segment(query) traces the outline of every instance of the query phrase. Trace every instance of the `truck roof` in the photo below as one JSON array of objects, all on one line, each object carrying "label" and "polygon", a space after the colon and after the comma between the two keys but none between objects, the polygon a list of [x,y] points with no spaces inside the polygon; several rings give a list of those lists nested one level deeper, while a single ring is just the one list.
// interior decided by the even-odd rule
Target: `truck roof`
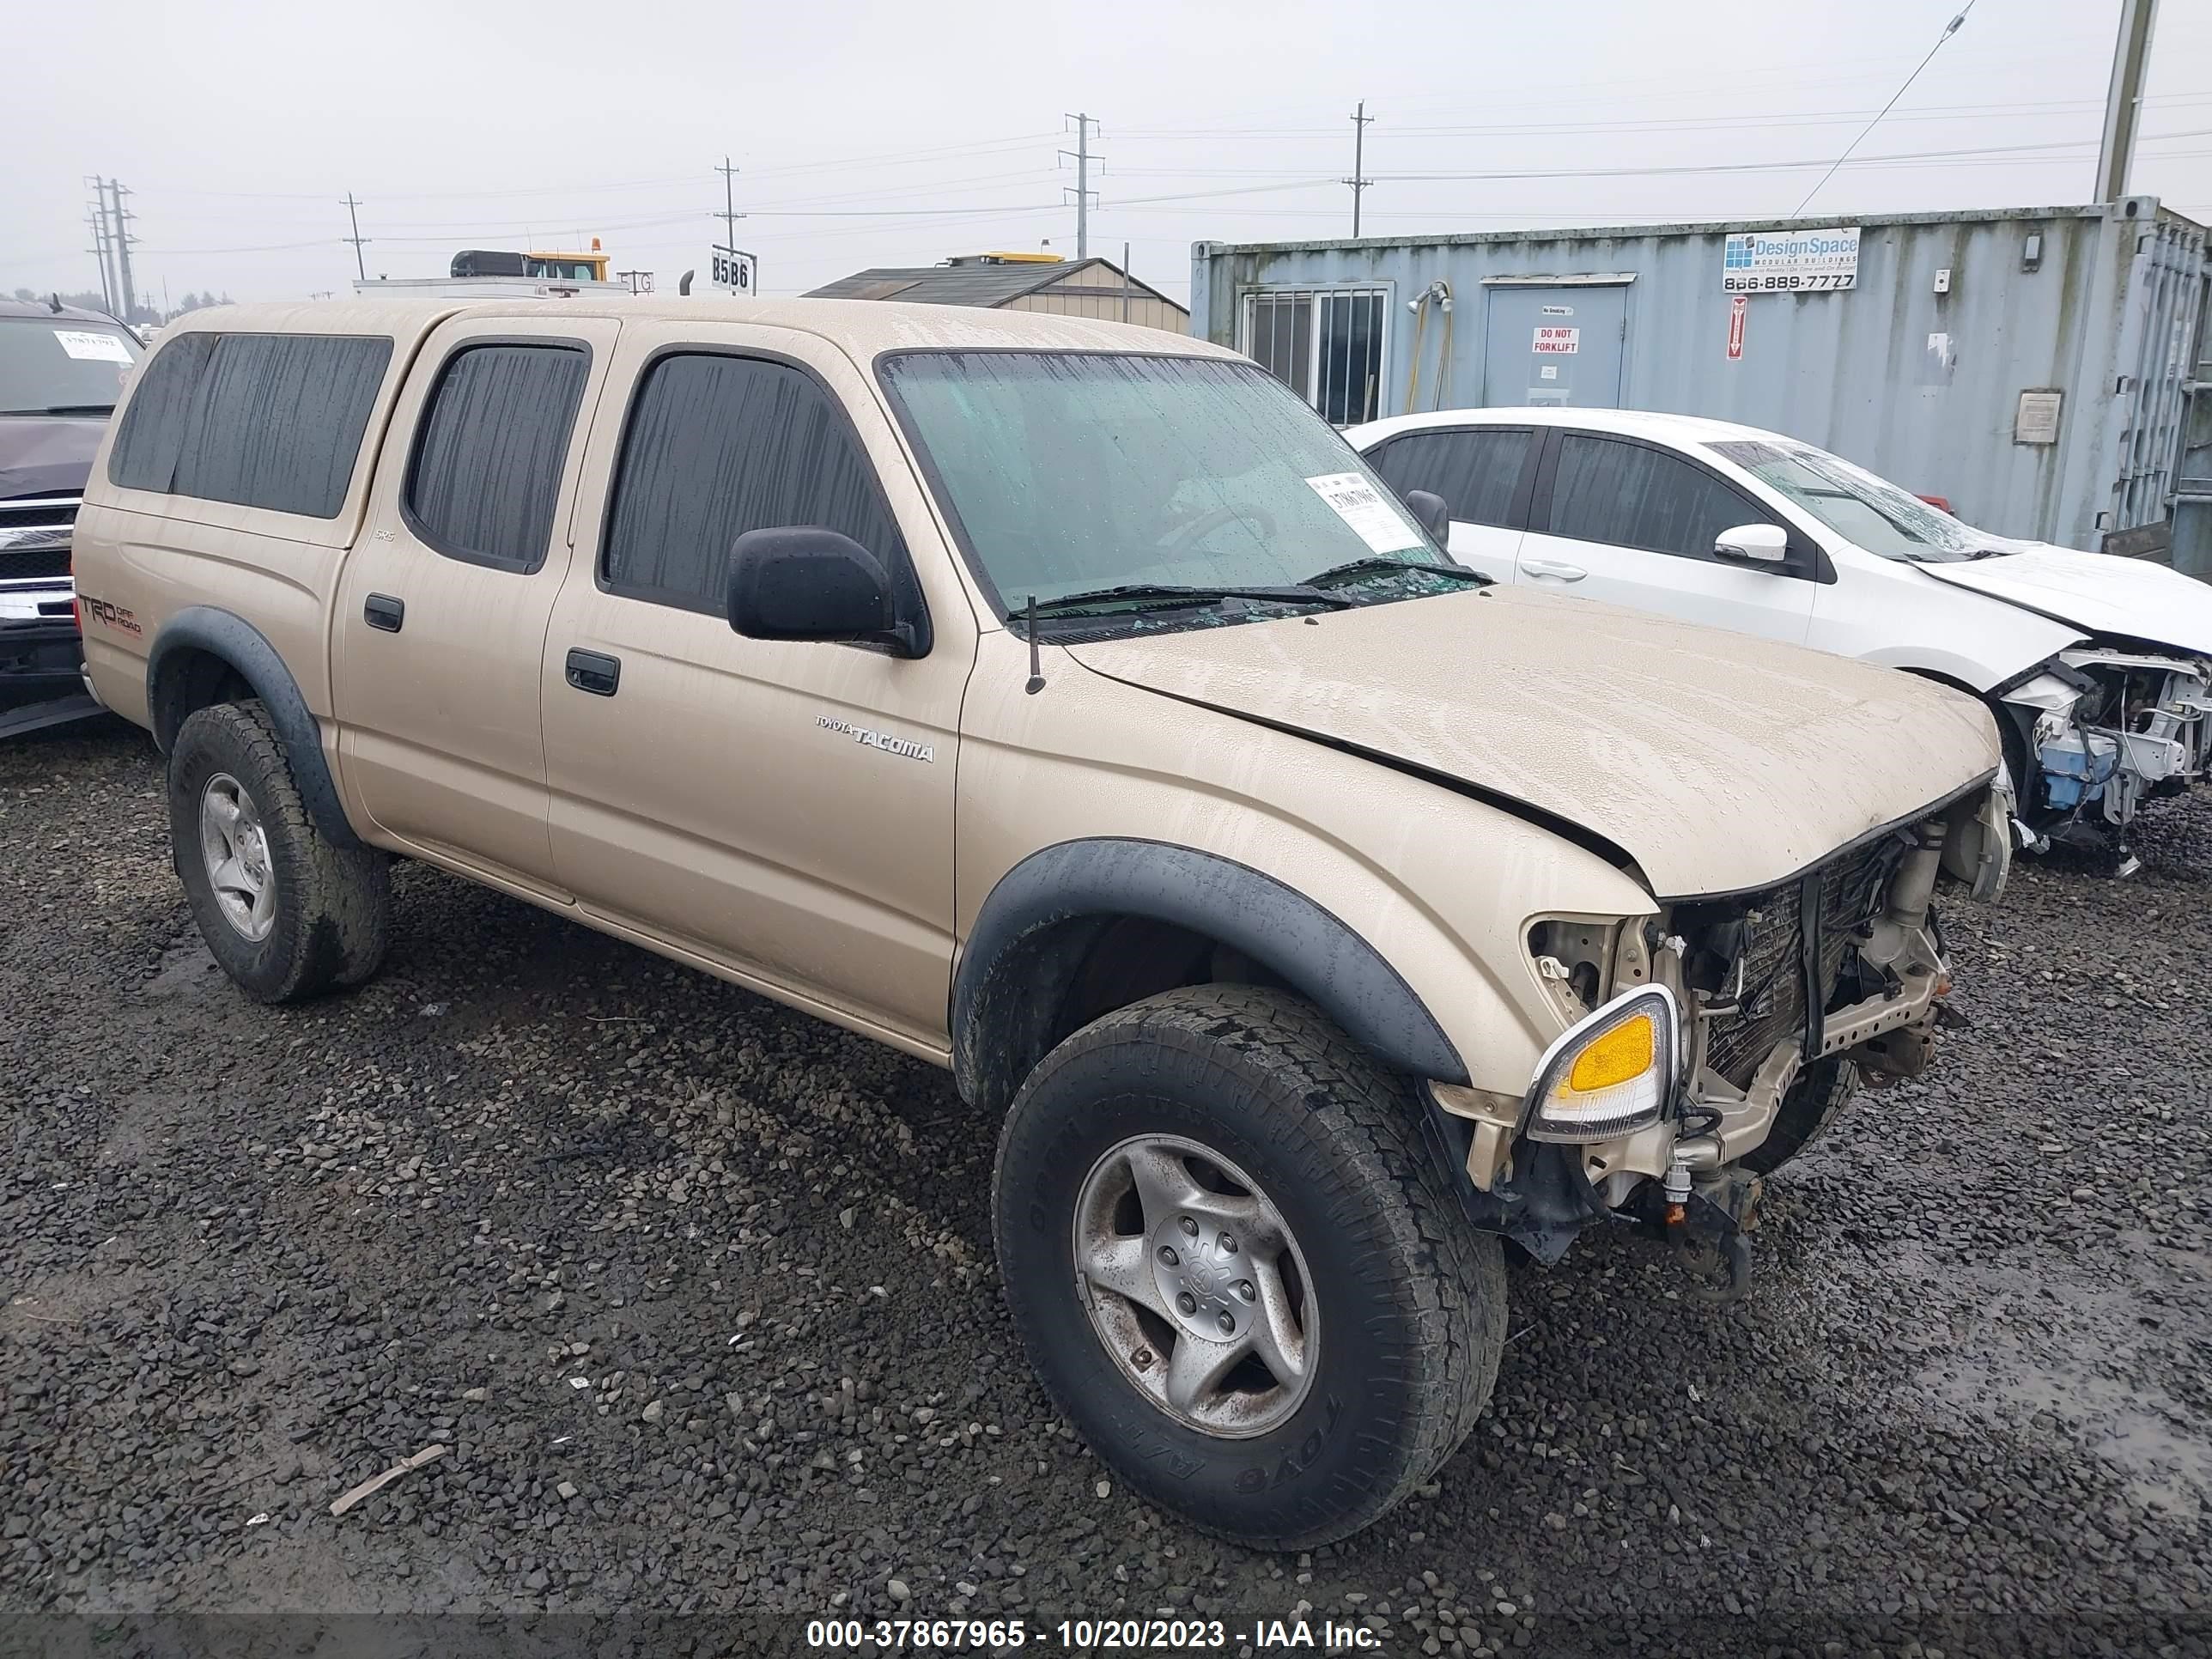
[{"label": "truck roof", "polygon": [[1139,325],[1043,313],[870,301],[805,298],[750,300],[641,296],[601,299],[580,296],[574,299],[460,301],[449,299],[357,298],[340,301],[240,305],[193,311],[165,333],[204,331],[393,335],[404,341],[418,338],[452,317],[603,317],[623,320],[746,324],[805,331],[830,340],[861,360],[898,349],[1007,349],[1118,351],[1234,360],[1239,354],[1209,342]]}]

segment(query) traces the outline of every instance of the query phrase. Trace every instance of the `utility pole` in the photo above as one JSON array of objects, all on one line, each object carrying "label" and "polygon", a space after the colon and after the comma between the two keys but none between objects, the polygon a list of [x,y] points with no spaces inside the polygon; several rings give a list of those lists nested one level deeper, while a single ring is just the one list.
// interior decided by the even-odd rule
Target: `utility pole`
[{"label": "utility pole", "polygon": [[[735,213],[733,199],[733,177],[738,170],[734,167],[729,155],[726,153],[724,163],[714,170],[721,173],[725,179],[726,204],[724,214],[726,234],[725,246],[734,254],[737,251],[734,228],[735,219],[747,216]],[[757,259],[753,265],[754,296],[758,295],[758,268]]]},{"label": "utility pole", "polygon": [[2094,201],[2107,204],[2126,196],[2156,9],[2156,0],[2123,0],[2097,171]]},{"label": "utility pole", "polygon": [[1130,305],[1132,295],[1132,280],[1129,270],[1131,261],[1129,242],[1125,240],[1121,266],[1121,320],[1127,324],[1130,319]]},{"label": "utility pole", "polygon": [[129,324],[136,302],[129,249],[135,239],[128,233],[128,222],[136,217],[124,208],[123,198],[132,192],[112,178],[107,181],[111,201],[111,239],[116,255],[122,309],[118,314],[125,323]]},{"label": "utility pole", "polygon": [[361,204],[349,192],[343,204],[348,207],[352,234],[349,238],[341,240],[355,246],[356,253],[357,275],[361,280],[366,281],[365,263],[363,249],[368,240],[362,237],[358,228],[357,208]]},{"label": "utility pole", "polygon": [[1089,136],[1098,123],[1084,113],[1077,112],[1066,116],[1077,123],[1079,143],[1074,152],[1062,150],[1058,154],[1064,158],[1072,155],[1077,163],[1078,184],[1076,190],[1077,222],[1077,257],[1079,261],[1087,258],[1087,214],[1092,193],[1087,185],[1091,158],[1088,147]]},{"label": "utility pole", "polygon": [[1358,104],[1351,119],[1355,126],[1355,161],[1353,175],[1341,181],[1351,186],[1352,200],[1352,234],[1356,240],[1360,234],[1362,192],[1374,182],[1364,176],[1364,128],[1376,118],[1364,116],[1364,99]]},{"label": "utility pole", "polygon": [[114,310],[114,289],[111,267],[111,250],[104,180],[96,175],[85,181],[93,191],[93,207],[87,222],[93,236],[94,246],[87,251],[95,254],[100,270],[103,307],[112,314]]}]

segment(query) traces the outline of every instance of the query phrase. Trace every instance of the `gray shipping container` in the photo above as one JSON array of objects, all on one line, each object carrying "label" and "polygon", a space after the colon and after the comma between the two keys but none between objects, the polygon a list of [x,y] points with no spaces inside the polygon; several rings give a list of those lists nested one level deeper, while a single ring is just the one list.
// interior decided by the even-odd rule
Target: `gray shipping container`
[{"label": "gray shipping container", "polygon": [[[1998,533],[2158,558],[2212,576],[2212,362],[2207,359],[2207,228],[2140,196],[2102,206],[1244,245],[1200,242],[1193,246],[1192,332],[1249,352],[1339,424],[1418,410],[1536,402],[1650,409],[1724,417],[1786,433],[1837,452]],[[1783,269],[1840,266],[1850,232],[1857,232],[1853,285],[1765,292],[1751,257],[1797,240],[1813,253]]]}]

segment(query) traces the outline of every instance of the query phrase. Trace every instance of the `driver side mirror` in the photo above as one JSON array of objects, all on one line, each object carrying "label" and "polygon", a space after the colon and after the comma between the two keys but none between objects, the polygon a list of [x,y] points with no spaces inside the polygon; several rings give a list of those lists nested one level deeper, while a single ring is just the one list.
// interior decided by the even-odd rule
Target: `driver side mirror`
[{"label": "driver side mirror", "polygon": [[1788,556],[1788,536],[1784,528],[1771,524],[1747,524],[1722,532],[1716,540],[1714,551],[1717,557],[1730,562],[1778,566],[1786,563]]},{"label": "driver side mirror", "polygon": [[741,635],[755,639],[884,645],[901,656],[919,655],[914,625],[898,619],[891,583],[881,562],[868,550],[840,532],[820,527],[792,526],[751,530],[738,537],[732,548],[726,613],[732,629]]},{"label": "driver side mirror", "polygon": [[1448,505],[1444,499],[1431,492],[1416,489],[1406,492],[1403,501],[1420,526],[1441,548],[1448,544],[1449,532],[1449,516]]}]

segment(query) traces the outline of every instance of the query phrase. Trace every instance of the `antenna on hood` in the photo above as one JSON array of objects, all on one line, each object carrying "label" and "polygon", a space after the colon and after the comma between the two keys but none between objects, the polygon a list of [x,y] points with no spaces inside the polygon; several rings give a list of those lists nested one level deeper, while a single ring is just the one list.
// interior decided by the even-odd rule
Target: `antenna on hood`
[{"label": "antenna on hood", "polygon": [[1037,630],[1036,599],[1033,593],[1028,597],[1025,613],[1030,662],[1030,672],[1024,691],[1029,695],[1035,695],[1045,688],[1046,681],[1042,674]]}]

